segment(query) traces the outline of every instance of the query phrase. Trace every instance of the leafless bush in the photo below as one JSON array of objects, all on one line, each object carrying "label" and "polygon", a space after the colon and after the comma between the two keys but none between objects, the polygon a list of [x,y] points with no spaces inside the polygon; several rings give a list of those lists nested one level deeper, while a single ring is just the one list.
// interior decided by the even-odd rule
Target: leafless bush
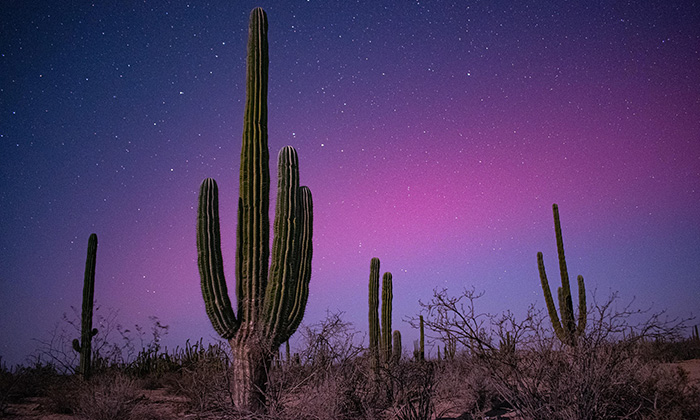
[{"label": "leafless bush", "polygon": [[435,379],[435,389],[434,394],[435,404],[438,410],[448,411],[458,415],[464,413],[480,413],[496,405],[502,401],[493,385],[491,377],[482,364],[475,359],[466,355],[462,354],[457,356],[453,360],[436,362]]},{"label": "leafless bush", "polygon": [[96,376],[89,382],[83,383],[78,396],[76,412],[81,418],[91,420],[111,420],[130,419],[133,411],[141,401],[139,391],[134,380],[122,374]]},{"label": "leafless bush", "polygon": [[293,360],[284,361],[273,367],[267,392],[269,414],[278,419],[356,419],[367,418],[367,412],[371,406],[369,399],[374,398],[368,376],[366,362],[357,332],[351,324],[342,320],[342,313],[328,313],[325,319],[318,323],[299,328],[302,337],[298,363]]},{"label": "leafless bush", "polygon": [[175,393],[186,396],[190,402],[190,408],[198,413],[217,411],[227,411],[233,407],[232,397],[230,391],[230,378],[228,372],[229,358],[221,346],[211,346],[205,351],[182,368],[180,378],[176,383]]},{"label": "leafless bush", "polygon": [[464,356],[485,369],[492,381],[491,385],[503,400],[515,407],[524,417],[534,419],[585,419],[618,418],[643,419],[662,411],[679,410],[685,415],[698,417],[697,404],[689,404],[693,397],[700,401],[700,395],[681,377],[669,379],[674,374],[659,368],[660,362],[643,358],[639,347],[644,340],[675,339],[683,329],[686,320],[666,319],[663,312],[641,317],[646,314],[627,305],[618,309],[619,298],[615,294],[602,303],[594,302],[590,310],[587,330],[575,346],[565,346],[551,333],[548,322],[540,312],[531,307],[522,321],[518,321],[510,311],[499,315],[478,312],[475,303],[481,295],[469,289],[459,296],[450,296],[444,290],[435,292],[431,302],[423,305],[425,326],[440,338],[455,337],[460,344]]},{"label": "leafless bush", "polygon": [[329,312],[321,322],[307,326],[302,326],[301,333],[303,340],[302,344],[303,350],[299,353],[301,364],[313,367],[314,375],[325,375],[334,366],[342,365],[351,361],[364,351],[358,340],[359,331],[355,330],[351,323],[342,320],[342,312],[333,313]]}]

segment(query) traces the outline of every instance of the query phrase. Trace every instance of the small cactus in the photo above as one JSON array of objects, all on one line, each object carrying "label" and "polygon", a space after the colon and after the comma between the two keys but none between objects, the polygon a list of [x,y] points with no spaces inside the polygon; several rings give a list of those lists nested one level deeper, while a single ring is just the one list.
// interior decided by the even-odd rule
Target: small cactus
[{"label": "small cactus", "polygon": [[378,313],[379,309],[379,283],[380,261],[378,258],[372,258],[370,266],[369,293],[369,323],[370,365],[373,372],[377,373],[380,363],[389,364],[392,357],[392,303],[393,297],[392,274],[389,272],[384,273],[382,280],[381,326]]},{"label": "small cactus", "polygon": [[414,351],[414,358],[419,362],[425,360],[425,354],[424,347],[425,349],[424,330],[424,319],[421,314],[419,317],[419,339],[417,347]]},{"label": "small cactus", "polygon": [[380,356],[379,349],[379,341],[380,331],[378,311],[379,311],[379,274],[380,260],[377,258],[372,258],[370,266],[369,291],[369,312],[368,316],[369,322],[369,339],[370,367],[372,372],[378,373]]},{"label": "small cactus", "polygon": [[89,237],[84,278],[81,320],[81,335],[80,340],[74,339],[72,343],[73,349],[80,354],[79,368],[78,372],[83,378],[88,379],[91,373],[91,361],[92,349],[91,340],[98,332],[97,328],[92,328],[93,309],[94,301],[94,287],[96,260],[97,244],[97,235],[93,233]]},{"label": "small cactus", "polygon": [[402,349],[401,334],[399,330],[394,330],[393,335],[392,360],[394,364],[398,364],[400,362],[402,355]]},{"label": "small cactus", "polygon": [[542,252],[537,253],[538,266],[542,288],[551,323],[557,336],[562,343],[571,346],[575,346],[578,337],[584,333],[586,325],[587,310],[584,280],[580,274],[577,279],[579,299],[578,308],[578,326],[575,321],[568,273],[564,253],[563,240],[557,204],[553,204],[553,210],[555,226],[555,230],[562,286],[558,288],[559,307],[561,314],[561,322],[554,304],[546,274]]},{"label": "small cactus", "polygon": [[382,352],[382,361],[386,364],[390,362],[392,355],[392,305],[393,297],[392,274],[388,272],[383,274],[382,289],[382,302],[381,337],[380,348]]}]

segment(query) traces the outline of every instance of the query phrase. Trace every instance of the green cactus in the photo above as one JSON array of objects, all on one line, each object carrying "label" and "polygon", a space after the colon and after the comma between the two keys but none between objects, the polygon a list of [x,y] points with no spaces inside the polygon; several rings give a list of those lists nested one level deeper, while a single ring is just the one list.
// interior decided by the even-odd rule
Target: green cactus
[{"label": "green cactus", "polygon": [[698,329],[698,325],[695,325],[693,328],[691,339],[695,341],[700,341],[700,335]]},{"label": "green cactus", "polygon": [[96,260],[97,244],[97,235],[93,233],[89,237],[84,278],[81,320],[81,335],[80,340],[74,339],[72,342],[73,349],[80,354],[79,368],[78,372],[83,378],[88,379],[91,373],[92,338],[98,333],[97,329],[92,328],[93,309],[94,301],[94,287]]},{"label": "green cactus", "polygon": [[236,284],[237,316],[228,295],[221,252],[218,207],[218,188],[214,179],[205,179],[200,188],[197,233],[198,263],[206,312],[214,328],[220,336],[229,341],[233,351],[233,378],[231,382],[233,401],[239,409],[251,411],[263,410],[267,375],[273,356],[282,344],[295,332],[303,317],[308,297],[312,255],[312,197],[308,187],[300,187],[297,152],[291,146],[283,147],[278,156],[278,184],[271,263],[268,271],[270,256],[269,233],[269,154],[267,140],[268,26],[266,14],[261,8],[255,8],[250,16],[247,65],[246,104],[241,155],[236,256]]},{"label": "green cactus", "polygon": [[372,258],[370,266],[369,293],[369,337],[370,365],[373,372],[377,374],[380,363],[389,364],[392,358],[392,327],[391,323],[392,319],[392,302],[393,298],[392,281],[392,274],[389,272],[384,273],[382,280],[381,326],[378,313],[379,309],[379,282],[380,260],[377,258]]},{"label": "green cactus", "polygon": [[563,240],[557,203],[553,205],[554,222],[562,286],[558,288],[558,298],[561,317],[560,321],[551,293],[541,252],[537,253],[538,268],[542,287],[550,319],[556,334],[560,341],[569,346],[576,346],[577,338],[585,332],[587,312],[584,279],[580,274],[577,279],[579,300],[578,305],[578,326],[574,318],[573,304],[571,295],[569,278],[564,253]]},{"label": "green cactus", "polygon": [[416,356],[418,361],[424,361],[425,359],[425,354],[424,325],[424,319],[422,315],[420,315],[419,318],[419,347],[418,352]]},{"label": "green cactus", "polygon": [[402,356],[402,349],[401,334],[399,330],[395,330],[393,333],[393,337],[392,358],[392,362],[397,365],[400,361]]},{"label": "green cactus", "polygon": [[382,287],[382,303],[381,336],[380,349],[382,353],[382,360],[386,365],[391,361],[392,355],[392,306],[393,298],[392,275],[389,271],[383,274]]},{"label": "green cactus", "polygon": [[379,352],[379,343],[380,329],[378,312],[379,310],[379,274],[380,260],[372,257],[370,267],[369,290],[369,312],[368,316],[369,322],[369,345],[370,367],[372,372],[376,373],[379,368],[380,353]]}]

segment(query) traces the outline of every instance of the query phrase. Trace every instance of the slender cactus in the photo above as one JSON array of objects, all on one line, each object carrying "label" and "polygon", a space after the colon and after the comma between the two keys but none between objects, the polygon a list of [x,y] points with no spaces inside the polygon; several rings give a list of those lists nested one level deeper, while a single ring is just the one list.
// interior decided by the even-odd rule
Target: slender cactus
[{"label": "slender cactus", "polygon": [[379,282],[380,260],[376,257],[371,259],[369,285],[369,312],[368,316],[369,322],[369,339],[370,367],[372,372],[377,373],[379,368],[380,353],[379,348],[380,327],[378,314],[379,308]]},{"label": "slender cactus", "polygon": [[399,330],[395,330],[393,333],[393,337],[392,358],[392,362],[397,365],[400,361],[402,356],[402,349],[401,334]]},{"label": "slender cactus", "polygon": [[312,255],[312,198],[309,188],[299,186],[298,158],[295,149],[288,145],[280,151],[278,158],[278,183],[271,262],[270,268],[269,221],[269,154],[267,141],[268,25],[266,13],[259,7],[251,11],[249,28],[246,89],[247,93],[241,154],[236,256],[236,314],[229,298],[225,279],[221,248],[218,208],[218,186],[212,178],[205,179],[200,188],[197,232],[198,262],[205,308],[213,327],[221,337],[229,341],[233,351],[233,370],[232,393],[234,402],[240,410],[261,411],[264,406],[264,398],[270,364],[279,347],[296,331],[303,317],[308,297]]},{"label": "slender cactus", "polygon": [[392,274],[388,272],[383,274],[382,287],[382,301],[381,338],[380,347],[382,354],[382,360],[386,365],[390,362],[392,355],[392,305],[393,297]]},{"label": "slender cactus", "polygon": [[392,274],[389,272],[384,273],[382,280],[381,326],[378,313],[379,309],[379,276],[380,260],[377,258],[372,258],[370,266],[369,293],[369,317],[370,366],[373,373],[378,374],[380,362],[386,365],[390,363],[392,358],[392,303],[393,297],[392,278]]},{"label": "slender cactus", "polygon": [[420,315],[419,318],[419,344],[418,361],[424,361],[425,359],[425,354],[424,325],[424,319],[422,315]]},{"label": "slender cactus", "polygon": [[575,321],[568,273],[564,253],[563,240],[557,203],[553,205],[554,222],[562,286],[558,288],[558,298],[561,315],[561,322],[554,304],[546,274],[542,253],[538,251],[537,258],[541,283],[550,319],[557,337],[566,345],[575,346],[578,338],[585,332],[587,312],[584,279],[580,274],[577,278],[579,299],[578,306],[578,326]]},{"label": "slender cactus", "polygon": [[92,328],[93,309],[94,301],[94,287],[96,260],[97,244],[97,235],[93,233],[89,237],[84,278],[81,320],[81,335],[80,340],[74,339],[72,343],[74,350],[80,353],[79,367],[78,372],[87,380],[91,374],[91,362],[92,348],[91,341],[98,331]]}]

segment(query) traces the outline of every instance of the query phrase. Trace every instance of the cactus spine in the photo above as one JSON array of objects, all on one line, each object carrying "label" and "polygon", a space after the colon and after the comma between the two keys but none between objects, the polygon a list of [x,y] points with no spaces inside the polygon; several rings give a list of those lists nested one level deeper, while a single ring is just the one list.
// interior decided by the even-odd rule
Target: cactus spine
[{"label": "cactus spine", "polygon": [[393,297],[392,278],[392,274],[389,272],[384,273],[382,280],[381,326],[378,313],[379,309],[379,278],[380,260],[377,258],[372,258],[370,266],[369,296],[370,366],[375,373],[378,372],[380,362],[386,364],[390,362],[392,358],[392,303]]},{"label": "cactus spine", "polygon": [[91,372],[91,360],[92,350],[91,341],[98,331],[92,328],[93,309],[94,301],[94,287],[96,260],[97,244],[97,235],[93,233],[89,237],[84,278],[82,307],[81,318],[81,335],[80,340],[74,339],[72,343],[74,350],[80,354],[79,368],[78,371],[85,379],[89,379]]},{"label": "cactus spine", "polygon": [[236,257],[236,316],[228,295],[221,252],[218,207],[218,186],[212,178],[205,179],[200,188],[197,230],[198,261],[202,292],[208,317],[217,333],[229,341],[233,351],[233,368],[232,393],[234,402],[239,409],[258,412],[263,408],[267,376],[272,358],[282,344],[295,332],[303,317],[308,297],[312,254],[312,197],[308,187],[300,187],[297,152],[290,146],[284,147],[278,155],[278,184],[271,263],[268,271],[270,257],[269,242],[269,154],[267,140],[267,97],[268,67],[267,16],[261,8],[255,8],[250,14],[247,66],[246,103],[241,155]]},{"label": "cactus spine", "polygon": [[576,346],[577,338],[585,332],[587,312],[584,279],[580,274],[577,278],[579,299],[578,306],[578,326],[574,318],[573,304],[571,295],[569,278],[564,253],[563,240],[557,203],[553,205],[554,222],[562,286],[558,288],[558,298],[561,317],[560,321],[551,293],[545,270],[542,251],[537,253],[538,268],[542,287],[549,315],[554,331],[561,342],[570,346]]}]

